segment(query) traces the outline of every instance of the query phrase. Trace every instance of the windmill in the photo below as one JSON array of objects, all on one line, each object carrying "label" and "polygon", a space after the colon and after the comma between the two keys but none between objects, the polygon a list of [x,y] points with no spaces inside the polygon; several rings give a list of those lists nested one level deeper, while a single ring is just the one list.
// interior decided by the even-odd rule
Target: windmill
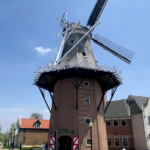
[{"label": "windmill", "polygon": [[[109,40],[98,34],[95,34],[94,37],[91,37],[91,40],[95,43],[100,46],[104,49],[116,56],[125,62],[129,64],[130,64],[132,59],[134,55],[134,53],[114,43]],[[99,23],[98,21],[101,15],[108,0],[97,0],[97,1],[92,11],[88,20],[85,28],[89,29],[85,34],[83,37],[88,34],[88,33],[93,31],[94,29]],[[80,22],[79,21],[76,25],[73,23],[71,24],[70,22],[65,19],[64,18],[65,12],[62,17],[62,19],[56,19],[60,21],[60,26],[62,27],[63,31],[65,30],[67,32],[64,32],[61,34],[58,36],[64,35],[64,38],[60,47],[58,51],[56,59],[54,65],[57,62],[60,55],[61,49],[67,40],[71,33],[71,31],[67,38],[66,36],[68,31],[66,30],[69,28],[73,31]],[[73,46],[75,47],[81,40],[81,39]],[[72,47],[64,57],[73,49]]]},{"label": "windmill", "polygon": [[[103,37],[97,34],[93,38],[92,33],[94,29],[99,23],[98,21],[107,2],[107,0],[97,0],[93,10],[87,22],[86,26],[82,26],[79,21],[76,23],[70,22],[65,19],[64,16],[60,19],[58,19],[63,32],[58,36],[63,36],[63,39],[59,47],[54,63],[50,63],[45,67],[40,67],[38,72],[35,78],[34,83],[39,89],[44,100],[51,114],[50,121],[49,136],[48,145],[50,150],[65,150],[63,149],[70,150],[85,150],[89,146],[94,149],[101,150],[108,150],[107,141],[106,129],[105,124],[104,114],[108,107],[116,91],[118,86],[122,84],[122,79],[116,68],[104,65],[98,65],[95,59],[92,48],[91,44],[91,40],[106,50],[119,58],[129,64],[130,64],[133,57],[134,53],[122,47],[115,44]],[[51,109],[48,105],[45,97],[44,90],[46,90],[49,92],[52,102]],[[111,93],[111,97],[107,104],[106,103],[107,99],[106,94],[108,90],[112,90]],[[93,128],[94,134],[90,133],[89,122],[91,126],[93,121]],[[95,145],[92,145],[93,141]],[[94,141],[92,139],[93,136]]]}]

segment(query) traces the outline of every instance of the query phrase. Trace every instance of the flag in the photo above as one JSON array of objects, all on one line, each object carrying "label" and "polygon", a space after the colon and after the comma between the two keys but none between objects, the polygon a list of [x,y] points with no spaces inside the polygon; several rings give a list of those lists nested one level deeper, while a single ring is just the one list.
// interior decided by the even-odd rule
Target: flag
[{"label": "flag", "polygon": [[62,17],[62,18],[66,15],[67,11],[65,11],[65,12]]}]

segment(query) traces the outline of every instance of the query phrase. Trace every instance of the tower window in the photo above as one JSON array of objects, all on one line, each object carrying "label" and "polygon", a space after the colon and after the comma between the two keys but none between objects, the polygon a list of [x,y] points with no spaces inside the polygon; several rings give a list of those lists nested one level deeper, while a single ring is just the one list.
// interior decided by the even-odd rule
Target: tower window
[{"label": "tower window", "polygon": [[91,118],[85,118],[85,123],[88,124],[91,122]]},{"label": "tower window", "polygon": [[86,139],[86,146],[91,146],[91,139]]},{"label": "tower window", "polygon": [[81,55],[86,56],[86,53],[84,52],[81,53],[83,54]]},{"label": "tower window", "polygon": [[74,40],[70,40],[71,46],[74,42]]},{"label": "tower window", "polygon": [[90,99],[85,99],[85,103],[86,105],[90,105]]},{"label": "tower window", "polygon": [[85,81],[84,84],[85,87],[89,87],[89,82],[87,81]]}]

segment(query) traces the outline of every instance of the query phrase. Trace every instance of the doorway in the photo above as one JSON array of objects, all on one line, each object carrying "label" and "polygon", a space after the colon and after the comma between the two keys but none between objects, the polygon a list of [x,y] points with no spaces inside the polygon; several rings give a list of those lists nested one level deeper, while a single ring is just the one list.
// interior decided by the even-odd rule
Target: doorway
[{"label": "doorway", "polygon": [[59,139],[59,150],[71,150],[72,142],[72,138],[68,136],[61,136]]}]

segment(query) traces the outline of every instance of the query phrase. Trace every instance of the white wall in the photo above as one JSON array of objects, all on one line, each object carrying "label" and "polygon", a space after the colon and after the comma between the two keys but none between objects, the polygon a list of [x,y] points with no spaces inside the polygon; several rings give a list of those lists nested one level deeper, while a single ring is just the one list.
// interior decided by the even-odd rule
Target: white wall
[{"label": "white wall", "polygon": [[145,135],[145,131],[144,127],[143,118],[142,114],[138,114],[140,115],[136,115],[132,116],[132,125],[134,140],[134,144],[135,150],[147,150],[146,140]]},{"label": "white wall", "polygon": [[143,106],[143,117],[145,132],[145,136],[148,149],[150,149],[150,138],[148,138],[148,136],[150,133],[150,125],[148,123],[148,116],[150,116],[150,98],[147,103],[147,106],[144,108]]}]

